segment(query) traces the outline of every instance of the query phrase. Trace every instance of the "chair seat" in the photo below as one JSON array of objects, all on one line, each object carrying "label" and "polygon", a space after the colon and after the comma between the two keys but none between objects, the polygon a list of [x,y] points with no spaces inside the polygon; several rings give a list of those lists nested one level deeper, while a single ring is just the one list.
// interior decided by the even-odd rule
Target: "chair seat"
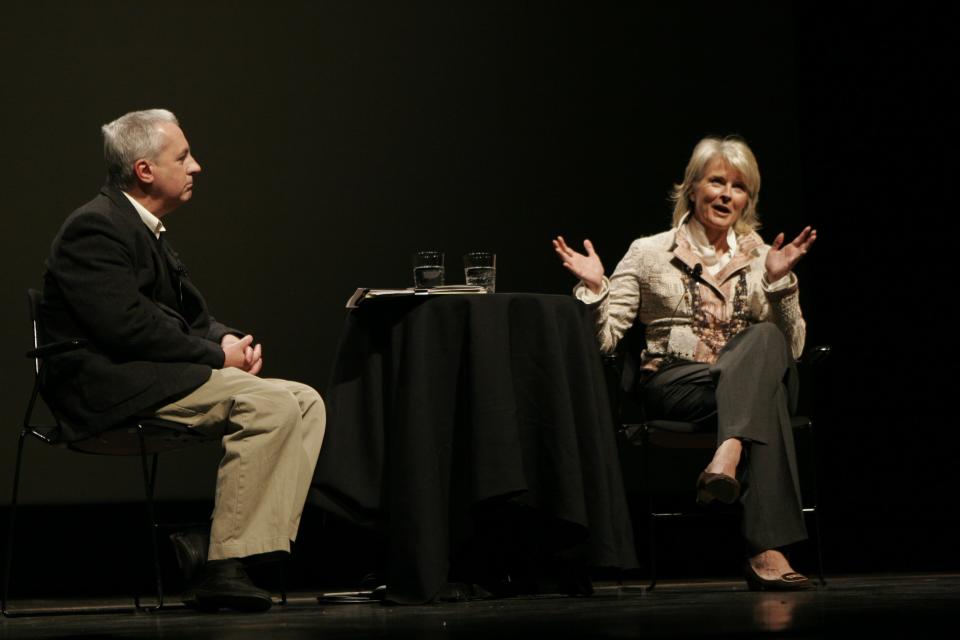
[{"label": "chair seat", "polygon": [[[621,429],[627,440],[634,445],[641,446],[647,443],[666,448],[711,449],[717,447],[715,422],[709,421],[700,423],[668,420],[649,420],[641,423],[631,424],[624,424]],[[811,420],[804,416],[792,416],[791,421],[791,427],[795,430],[805,429],[811,426]]]},{"label": "chair seat", "polygon": [[153,418],[131,423],[102,432],[95,436],[66,444],[68,449],[82,453],[98,455],[127,456],[137,456],[141,454],[138,424],[142,429],[146,454],[151,455],[180,449],[209,441],[219,440],[219,436],[206,434],[198,430],[176,423]]}]

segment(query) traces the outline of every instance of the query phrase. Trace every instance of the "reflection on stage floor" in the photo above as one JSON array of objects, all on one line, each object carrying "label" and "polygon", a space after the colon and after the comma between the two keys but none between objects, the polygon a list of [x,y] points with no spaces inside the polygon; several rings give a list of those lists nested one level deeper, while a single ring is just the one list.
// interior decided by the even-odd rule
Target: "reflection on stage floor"
[{"label": "reflection on stage floor", "polygon": [[[113,613],[8,619],[0,621],[0,636],[7,638],[198,638],[210,639],[377,638],[552,638],[655,638],[681,636],[690,638],[749,637],[783,634],[805,638],[867,636],[877,633],[915,636],[940,628],[951,620],[960,602],[960,574],[882,575],[831,577],[826,587],[796,593],[757,593],[748,591],[742,581],[716,580],[664,582],[651,592],[643,592],[642,582],[597,582],[595,596],[577,598],[541,596],[405,607],[382,605],[376,602],[341,598],[341,603],[318,602],[317,593],[290,593],[289,602],[264,614],[199,614],[179,606],[153,613]],[[78,599],[16,603],[20,606],[69,607],[94,604],[108,607],[126,604],[121,598],[86,601]]]}]

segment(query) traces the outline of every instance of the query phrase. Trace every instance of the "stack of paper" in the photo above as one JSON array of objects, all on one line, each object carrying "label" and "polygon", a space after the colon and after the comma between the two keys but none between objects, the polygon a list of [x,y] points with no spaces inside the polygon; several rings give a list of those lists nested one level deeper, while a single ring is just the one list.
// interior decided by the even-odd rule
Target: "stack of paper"
[{"label": "stack of paper", "polygon": [[358,288],[347,301],[346,308],[350,309],[357,308],[361,302],[378,298],[401,296],[416,296],[470,294],[485,294],[489,292],[483,287],[468,285],[445,285],[445,286],[423,289],[408,288],[404,289],[384,289]]}]

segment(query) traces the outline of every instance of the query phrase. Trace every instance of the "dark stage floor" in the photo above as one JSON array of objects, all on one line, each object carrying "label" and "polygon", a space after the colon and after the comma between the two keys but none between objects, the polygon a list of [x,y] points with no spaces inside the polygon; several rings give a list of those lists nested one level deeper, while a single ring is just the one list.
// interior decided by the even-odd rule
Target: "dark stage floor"
[{"label": "dark stage floor", "polygon": [[[577,638],[746,637],[780,635],[803,638],[838,637],[935,637],[948,634],[960,603],[960,574],[834,576],[827,586],[811,591],[785,594],[748,592],[741,581],[664,582],[653,592],[643,592],[625,585],[598,583],[595,596],[584,598],[546,597],[504,599],[417,607],[388,607],[377,604],[318,604],[315,594],[293,594],[289,604],[264,614],[198,614],[180,607],[155,613],[122,613],[7,619],[0,622],[0,634],[5,638],[201,638],[233,639],[314,638],[510,638],[514,637]],[[42,606],[75,607],[80,601],[45,601]],[[97,605],[127,604],[120,600],[99,600]]]}]

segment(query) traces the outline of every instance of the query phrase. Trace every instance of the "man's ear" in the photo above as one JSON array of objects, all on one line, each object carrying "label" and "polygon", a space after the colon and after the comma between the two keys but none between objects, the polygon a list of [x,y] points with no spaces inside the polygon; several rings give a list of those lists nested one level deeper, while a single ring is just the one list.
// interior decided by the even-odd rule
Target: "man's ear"
[{"label": "man's ear", "polygon": [[154,177],[152,169],[152,166],[148,160],[144,159],[138,159],[133,166],[135,175],[139,182],[150,184],[154,181]]}]

